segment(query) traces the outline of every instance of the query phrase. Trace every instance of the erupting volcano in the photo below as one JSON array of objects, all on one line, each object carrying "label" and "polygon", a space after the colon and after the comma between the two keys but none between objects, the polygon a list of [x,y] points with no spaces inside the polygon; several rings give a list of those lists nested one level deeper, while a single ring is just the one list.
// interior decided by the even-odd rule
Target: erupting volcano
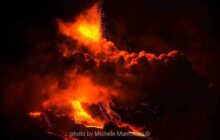
[{"label": "erupting volcano", "polygon": [[[67,89],[55,89],[59,87],[54,87],[56,92],[52,93],[50,99],[43,102],[43,106],[45,110],[50,110],[51,108],[55,108],[55,110],[62,111],[63,115],[67,115],[76,124],[80,124],[88,128],[92,127],[100,129],[104,129],[104,125],[112,121],[117,127],[122,128],[126,128],[128,132],[132,134],[137,136],[144,137],[144,133],[137,127],[121,121],[121,117],[115,112],[111,108],[112,101],[114,98],[123,99],[120,94],[120,91],[114,87],[110,85],[103,85],[102,83],[98,84],[95,80],[95,75],[92,71],[93,68],[89,70],[79,70],[82,72],[79,72],[78,68],[73,67],[66,75],[63,79],[69,78],[66,84],[69,85]],[[128,58],[139,54],[129,54],[124,51],[119,51],[113,43],[104,38],[102,34],[101,23],[101,11],[97,4],[92,7],[86,11],[82,12],[73,22],[64,22],[58,18],[58,25],[60,33],[69,38],[76,41],[76,46],[67,46],[64,44],[60,44],[61,51],[64,57],[70,58],[75,56],[78,57],[78,55],[83,59],[78,61],[84,61],[87,63],[94,63],[94,67],[100,67],[103,63],[110,62],[115,63],[117,59],[121,57],[125,57],[128,61],[125,67],[129,67],[133,63],[137,63],[132,58]],[[30,117],[36,118],[41,116],[41,112],[29,112]],[[140,55],[140,57],[148,57],[143,51]],[[91,109],[92,105],[95,110]],[[69,48],[73,47],[73,49]]]},{"label": "erupting volcano", "polygon": [[[85,140],[89,139],[100,140],[104,139],[159,140],[167,140],[165,136],[171,136],[180,129],[179,125],[184,126],[188,124],[187,128],[191,128],[191,123],[197,121],[197,116],[193,113],[195,108],[201,105],[200,101],[207,96],[211,85],[206,78],[197,73],[193,68],[192,64],[187,56],[180,50],[171,48],[167,49],[160,46],[162,49],[156,53],[140,46],[136,46],[135,39],[129,38],[126,34],[124,27],[115,27],[118,32],[122,32],[123,38],[128,38],[127,43],[132,46],[121,45],[118,41],[113,39],[108,36],[107,26],[105,16],[107,10],[103,11],[104,6],[99,3],[92,3],[84,9],[79,9],[77,15],[73,15],[71,21],[56,15],[53,19],[54,33],[51,38],[43,40],[40,33],[33,34],[35,38],[31,36],[30,44],[36,44],[24,58],[27,58],[14,67],[9,67],[9,80],[5,89],[7,110],[5,111],[6,116],[11,116],[18,114],[18,119],[14,119],[13,126],[24,126],[24,131],[34,134],[70,140]],[[159,46],[162,41],[158,43],[155,37],[143,36],[137,37],[136,41],[143,41],[147,45]],[[148,26],[153,29],[145,31],[156,36],[152,26],[143,22],[143,26]],[[167,43],[173,37],[166,34]],[[133,34],[146,32],[140,28],[140,29]],[[179,136],[185,136],[181,130]],[[131,35],[133,31],[132,29],[128,31]],[[129,20],[129,24],[134,22]],[[192,118],[188,117],[192,114]],[[131,49],[135,47],[138,49]]]}]

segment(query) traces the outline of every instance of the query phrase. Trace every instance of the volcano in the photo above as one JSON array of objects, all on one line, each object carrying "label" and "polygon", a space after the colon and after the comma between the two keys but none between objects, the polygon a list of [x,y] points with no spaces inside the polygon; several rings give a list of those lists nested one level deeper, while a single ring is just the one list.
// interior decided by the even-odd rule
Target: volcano
[{"label": "volcano", "polygon": [[[181,140],[185,139],[200,140],[209,138],[215,140],[214,130],[212,128],[212,123],[205,121],[207,119],[212,120],[216,115],[218,95],[219,91],[215,83],[209,80],[208,76],[197,70],[194,65],[195,60],[188,53],[177,48],[161,49],[157,52],[139,47],[133,50],[119,41],[114,41],[113,37],[109,37],[108,30],[111,30],[106,20],[110,15],[103,10],[105,2],[96,1],[91,3],[76,12],[75,15],[67,15],[72,18],[67,20],[64,16],[56,16],[53,20],[52,24],[46,25],[42,25],[43,31],[38,31],[38,27],[31,23],[32,28],[27,28],[27,41],[32,47],[22,56],[21,61],[14,64],[10,64],[4,63],[3,75],[2,76],[5,81],[2,85],[4,93],[2,115],[3,116],[1,130],[8,139],[49,139],[72,140],[85,140],[89,139],[100,140],[104,139],[173,140],[177,139]],[[145,44],[150,45],[163,44],[161,40],[158,40],[152,37],[141,36],[139,41],[146,37]],[[117,35],[127,36],[122,32],[131,32],[132,28],[128,31],[124,31],[124,26],[120,28],[120,24],[117,23]],[[185,22],[184,28],[191,29]],[[52,37],[48,30],[52,29]],[[206,135],[205,133],[206,128],[209,128]],[[10,135],[10,132],[15,134],[15,136]],[[48,32],[42,35],[42,32]],[[191,32],[191,36],[195,35]],[[128,42],[133,39],[131,37]]]}]

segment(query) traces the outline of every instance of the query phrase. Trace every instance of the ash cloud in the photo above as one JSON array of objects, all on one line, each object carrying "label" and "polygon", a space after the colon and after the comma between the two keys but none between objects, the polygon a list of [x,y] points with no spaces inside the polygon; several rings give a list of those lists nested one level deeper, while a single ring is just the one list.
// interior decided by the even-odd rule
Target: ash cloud
[{"label": "ash cloud", "polygon": [[109,86],[119,92],[119,101],[121,97],[123,102],[143,102],[155,105],[162,106],[166,108],[170,111],[180,110],[184,108],[190,108],[190,106],[200,100],[203,95],[207,93],[208,89],[208,80],[205,78],[200,76],[192,70],[191,62],[184,56],[175,51],[171,52],[167,54],[162,54],[158,56],[155,56],[152,54],[144,52],[130,54],[124,51],[115,58],[111,59],[95,61],[92,56],[91,58],[86,60],[85,54],[81,52],[75,54],[69,59],[74,63],[72,63],[74,68],[77,64],[79,73],[86,73],[93,76],[95,82],[99,85]]},{"label": "ash cloud", "polygon": [[219,29],[217,23],[219,23],[219,17],[215,15],[220,12],[217,7],[217,3],[213,1],[188,0],[184,1],[173,0],[169,1],[160,1],[162,0],[150,1],[141,0],[135,1],[120,0],[122,1],[112,0],[112,1],[103,1],[103,10],[107,14],[104,17],[105,29],[108,34],[105,35],[121,49],[131,51],[129,52],[144,50],[148,52],[159,54],[164,52],[168,52],[174,49],[183,52],[193,64],[193,69],[203,75],[207,75],[215,86],[219,87],[219,66],[217,61],[219,58],[219,37],[218,33]]}]

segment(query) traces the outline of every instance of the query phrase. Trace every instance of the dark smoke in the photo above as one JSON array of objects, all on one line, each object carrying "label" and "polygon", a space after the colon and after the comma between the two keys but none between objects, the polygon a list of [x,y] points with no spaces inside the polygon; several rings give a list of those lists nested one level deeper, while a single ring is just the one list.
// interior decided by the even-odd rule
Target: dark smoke
[{"label": "dark smoke", "polygon": [[116,43],[116,45],[123,49],[131,51],[139,51],[143,50],[157,54],[170,51],[174,49],[181,51],[190,59],[193,64],[193,68],[198,72],[204,75],[208,75],[213,83],[218,87],[220,78],[218,72],[220,68],[217,61],[219,60],[219,28],[217,24],[219,21],[219,10],[217,10],[219,6],[216,1],[195,0],[191,1],[191,0],[180,1],[176,0],[164,1],[159,0],[153,1],[139,0],[135,1],[119,0],[112,0],[110,1],[104,1],[103,6],[105,13],[104,19],[106,20],[105,25],[107,34],[106,35],[109,39]]}]

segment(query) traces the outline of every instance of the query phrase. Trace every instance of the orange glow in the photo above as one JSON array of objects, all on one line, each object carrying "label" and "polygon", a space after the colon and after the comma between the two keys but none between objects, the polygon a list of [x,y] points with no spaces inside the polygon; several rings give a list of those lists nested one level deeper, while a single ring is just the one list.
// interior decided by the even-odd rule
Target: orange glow
[{"label": "orange glow", "polygon": [[42,113],[40,112],[30,112],[27,114],[31,117],[35,118],[39,118],[40,117]]},{"label": "orange glow", "polygon": [[[77,41],[78,44],[76,46],[78,49],[83,47],[87,48],[90,52],[96,55],[97,54],[104,53],[105,55],[110,53],[114,50],[117,50],[113,42],[109,41],[103,37],[102,32],[102,27],[101,22],[102,24],[101,17],[101,12],[99,8],[98,4],[95,5],[89,9],[83,12],[76,18],[74,22],[66,22],[59,20],[58,21],[59,29],[60,33]],[[62,51],[64,56],[68,56],[68,54],[72,54],[72,52],[67,49],[68,47],[63,44],[61,45]]]},{"label": "orange glow", "polygon": [[89,9],[88,10],[83,12],[77,17],[76,21],[72,22],[64,22],[60,20],[58,20],[59,28],[60,32],[65,35],[78,41],[79,45],[84,45],[92,47],[88,49],[95,50],[99,50],[100,52],[100,48],[98,46],[99,42],[102,40],[101,21],[101,14],[97,4],[95,5]]},{"label": "orange glow", "polygon": [[[118,89],[110,85],[106,86],[106,85],[95,82],[93,78],[95,76],[91,73],[77,73],[73,70],[65,73],[64,79],[68,79],[65,82],[65,88],[60,88],[57,82],[52,86],[50,91],[51,95],[48,100],[43,102],[44,109],[49,109],[54,107],[58,108],[62,111],[71,119],[77,124],[82,124],[87,127],[94,127],[102,129],[105,123],[112,121],[120,127],[124,127],[129,126],[132,132],[131,133],[138,136],[145,136],[139,129],[129,124],[121,122],[121,117],[115,112],[111,109],[110,105],[111,99],[116,98],[125,98],[115,89]],[[100,60],[117,61],[121,57],[126,58],[122,60],[124,60],[124,64],[126,68],[138,63],[138,58],[143,57],[148,57],[152,59],[155,57],[143,52],[139,54],[133,53],[129,54],[128,52],[124,51],[119,51],[113,42],[109,41],[103,37],[102,33],[101,24],[101,13],[99,9],[98,5],[94,5],[94,6],[87,10],[83,12],[72,22],[66,22],[58,20],[59,29],[60,33],[72,39],[77,41],[77,43],[73,45],[74,49],[69,49],[73,46],[62,44],[62,52],[64,57],[70,56],[82,48],[86,48],[90,56],[91,53],[95,61],[97,60],[97,65],[99,65]],[[102,104],[103,106],[102,112],[104,117],[97,116],[101,118],[97,119],[88,113],[90,110],[82,105],[87,104],[89,106]],[[33,113],[29,116],[41,116],[37,113]],[[106,114],[108,117],[104,118]]]},{"label": "orange glow", "polygon": [[86,76],[81,76],[78,80],[78,87],[75,89],[74,98],[81,102],[92,104],[95,103],[104,102],[102,101],[107,102],[111,97],[112,96],[116,96],[117,94],[113,92],[115,91],[110,92],[110,89],[106,88],[107,87],[100,86],[94,83],[90,77]]},{"label": "orange glow", "polygon": [[[68,82],[69,86],[69,87],[63,90],[57,90],[58,87],[56,87],[53,91],[52,90],[53,94],[49,100],[44,102],[42,106],[46,107],[52,103],[56,103],[60,105],[65,104],[64,100],[66,100],[70,103],[73,101],[78,101],[84,103],[92,104],[96,104],[100,102],[108,102],[109,99],[114,96],[117,96],[117,92],[112,89],[108,87],[101,86],[93,82],[92,78],[90,76],[84,75],[76,76],[74,75],[75,73],[73,72],[73,77],[68,77],[72,79]],[[67,74],[71,75],[71,72]]]},{"label": "orange glow", "polygon": [[100,35],[99,27],[96,25],[90,25],[85,22],[86,23],[84,23],[80,25],[79,24],[78,30],[81,35],[86,39],[88,40],[86,41],[93,41],[98,42],[100,39],[101,38]]},{"label": "orange glow", "polygon": [[82,106],[80,102],[78,101],[72,101],[72,106],[74,111],[73,115],[75,122],[79,124],[83,124],[88,127],[92,127],[101,128],[103,127],[103,123],[101,122],[96,121],[86,112],[85,111]]},{"label": "orange glow", "polygon": [[87,127],[90,127],[103,128],[104,124],[104,120],[98,120],[94,118],[83,108],[82,103],[85,103],[89,105],[93,104],[97,104],[101,102],[109,103],[108,102],[108,101],[111,97],[112,96],[117,96],[116,92],[115,92],[111,90],[106,87],[100,86],[96,84],[92,81],[91,77],[87,76],[81,76],[74,76],[74,78],[69,82],[70,86],[66,89],[62,91],[58,91],[58,93],[54,93],[54,95],[48,100],[44,102],[43,103],[43,107],[47,109],[51,107],[58,107],[59,109],[63,109],[64,112],[66,107],[68,109],[66,113],[70,118],[74,120],[76,124],[83,124]]}]

